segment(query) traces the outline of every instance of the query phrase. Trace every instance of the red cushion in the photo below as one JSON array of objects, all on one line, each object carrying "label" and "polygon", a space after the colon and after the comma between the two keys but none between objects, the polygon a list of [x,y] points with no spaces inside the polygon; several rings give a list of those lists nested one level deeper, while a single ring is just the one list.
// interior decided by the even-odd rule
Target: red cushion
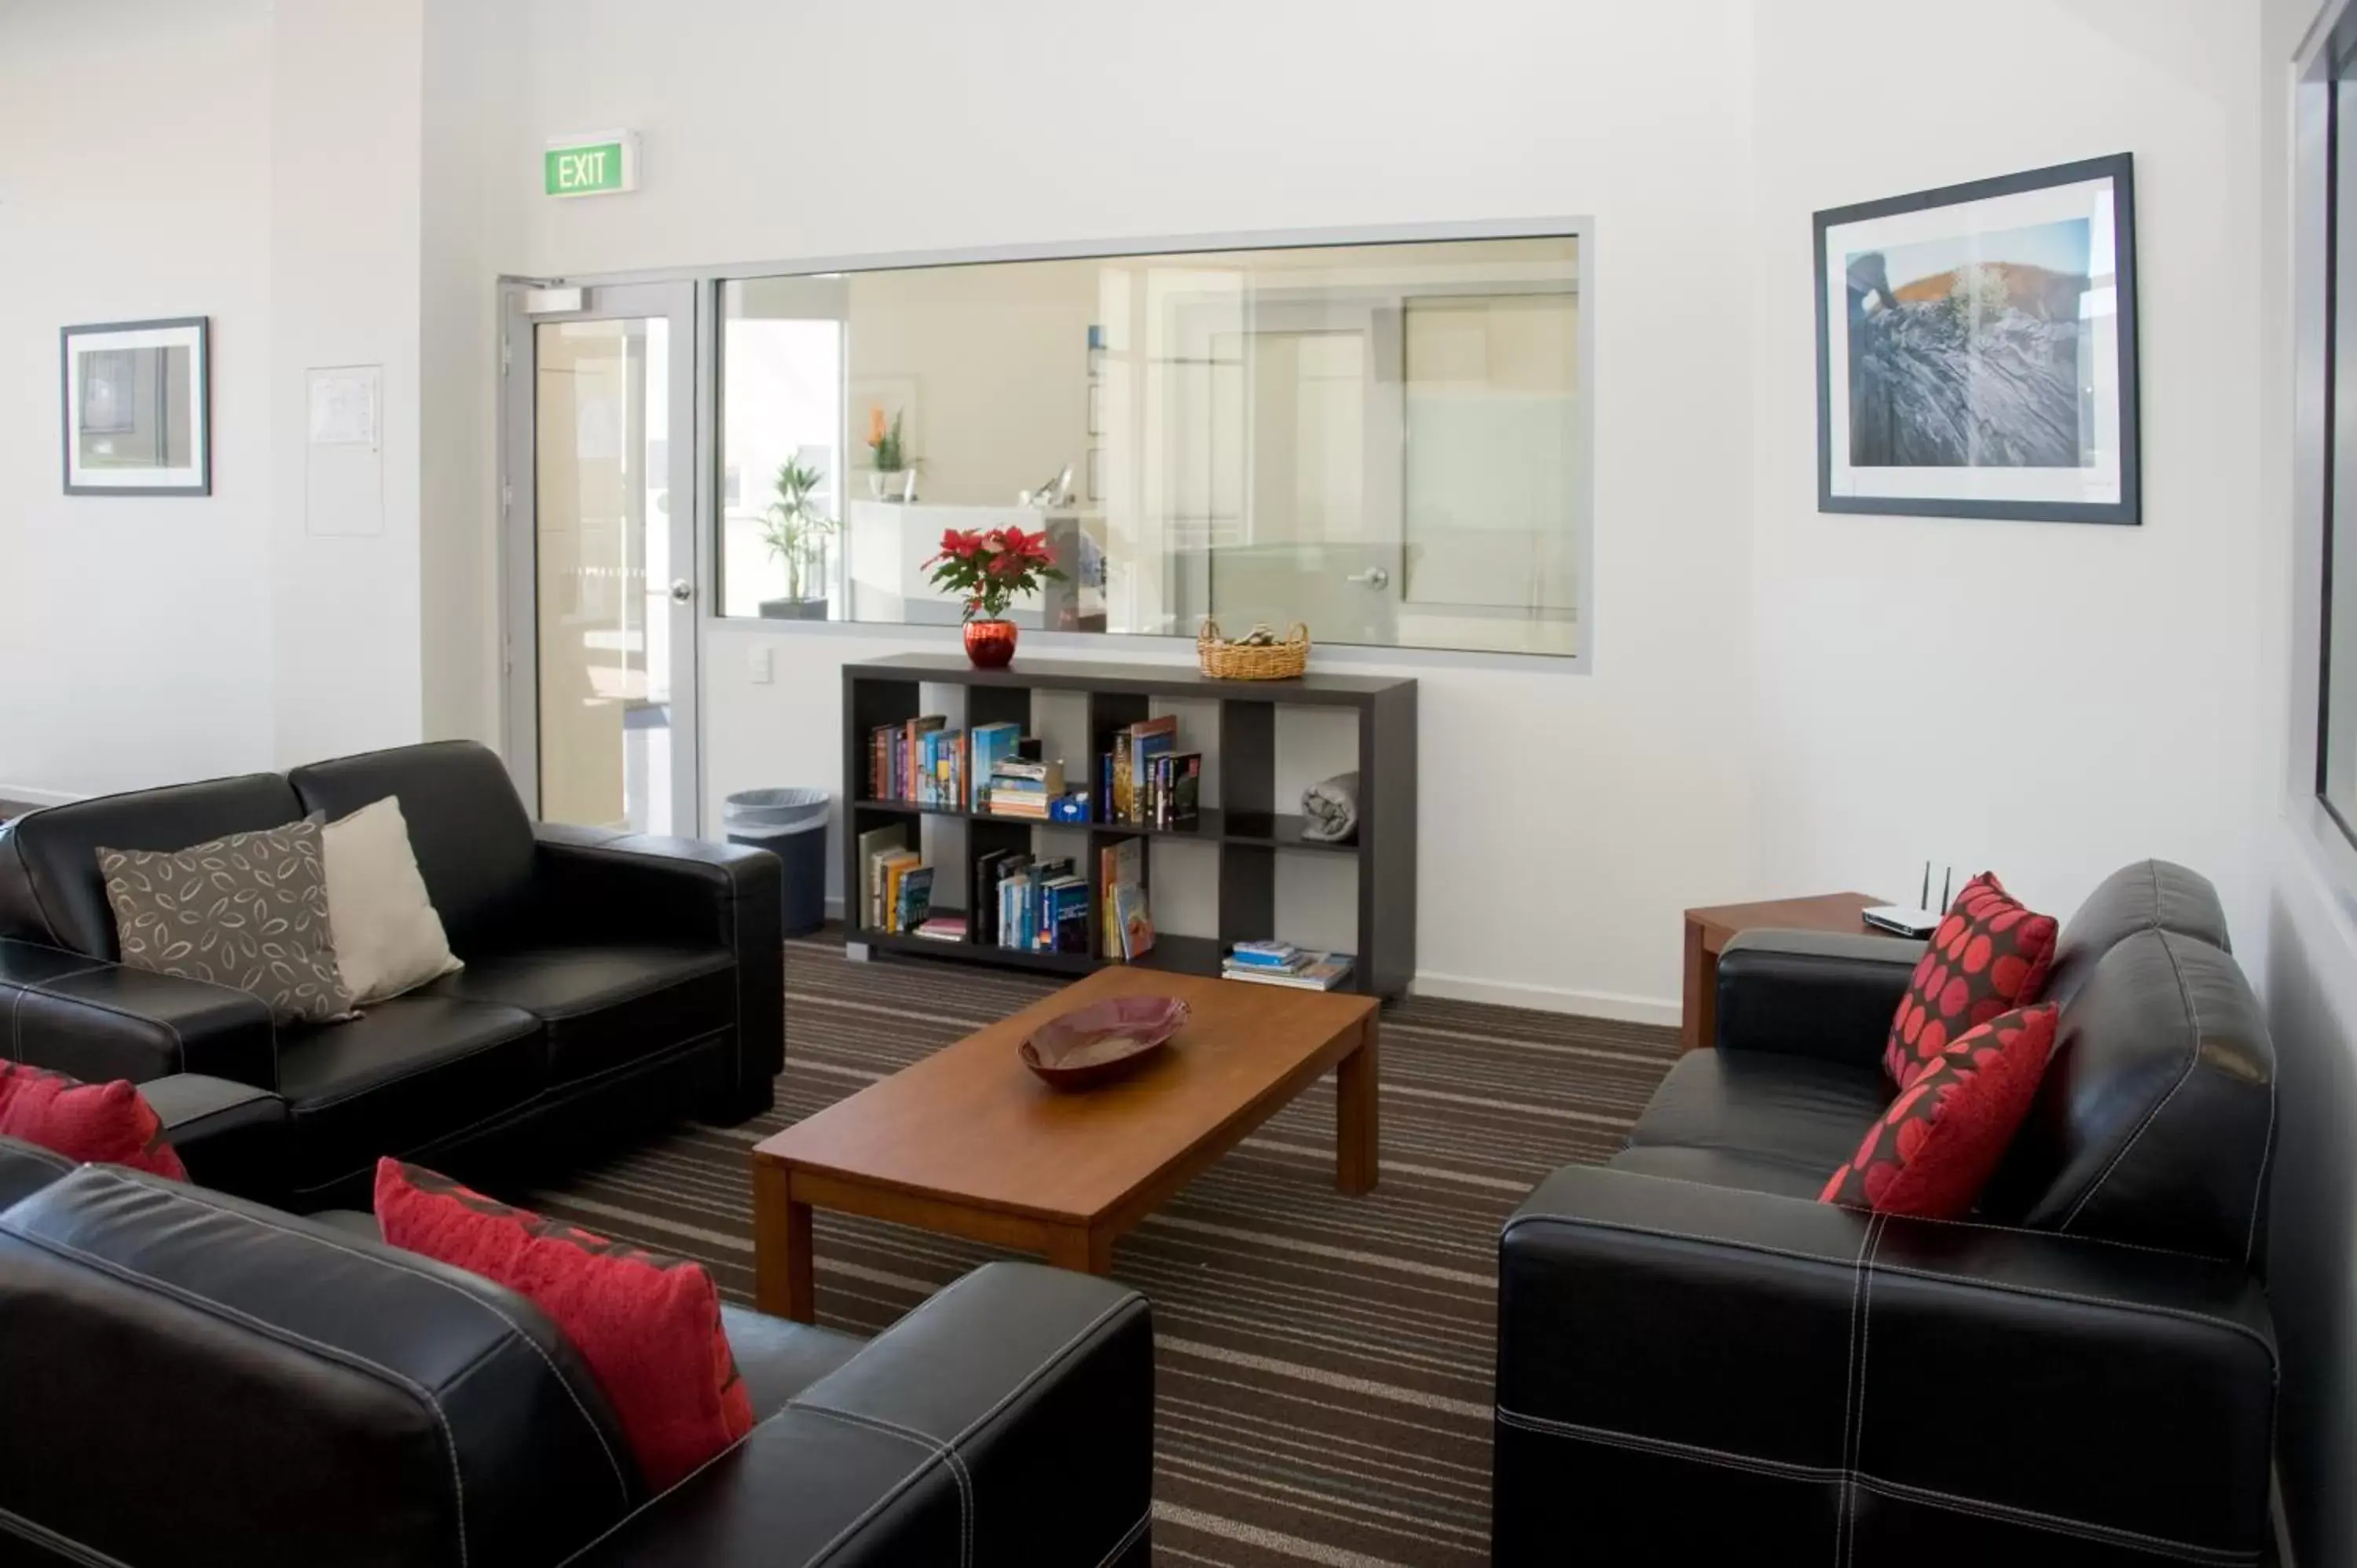
[{"label": "red cushion", "polygon": [[1993,873],[1983,873],[1965,885],[1930,941],[1893,1020],[1883,1059],[1887,1076],[1901,1090],[1910,1084],[1958,1036],[2009,1010],[2036,1003],[2042,994],[2057,937],[2058,922],[2051,917],[2033,913],[2008,895]]},{"label": "red cushion", "polygon": [[165,1136],[160,1118],[132,1083],[124,1080],[88,1085],[63,1074],[0,1060],[0,1134],[19,1139],[81,1162],[116,1164],[179,1181],[188,1179],[185,1166]]},{"label": "red cushion", "polygon": [[1949,1219],[1965,1214],[1994,1171],[2033,1101],[2053,1043],[2060,1008],[2048,1004],[2006,1014],[1958,1036],[1901,1091],[1864,1139],[1853,1159],[1832,1175],[1820,1201],[1917,1217]]},{"label": "red cushion", "polygon": [[630,1247],[490,1199],[438,1175],[387,1157],[380,1160],[375,1181],[375,1212],[385,1241],[493,1281],[529,1298],[557,1325],[579,1352],[613,1408],[651,1487],[667,1488],[749,1432],[752,1410],[722,1325],[717,1291],[707,1271],[695,1263]]}]

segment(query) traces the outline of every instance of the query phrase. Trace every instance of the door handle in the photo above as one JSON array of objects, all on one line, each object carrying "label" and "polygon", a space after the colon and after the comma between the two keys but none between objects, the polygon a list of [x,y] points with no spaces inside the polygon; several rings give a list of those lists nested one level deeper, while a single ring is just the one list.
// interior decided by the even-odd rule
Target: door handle
[{"label": "door handle", "polygon": [[694,586],[690,580],[684,578],[676,579],[671,584],[669,591],[670,596],[673,602],[683,604],[690,602],[694,596]]},{"label": "door handle", "polygon": [[1351,575],[1345,579],[1350,582],[1362,584],[1372,588],[1381,589],[1388,585],[1391,575],[1384,567],[1378,565],[1368,568],[1363,572]]}]

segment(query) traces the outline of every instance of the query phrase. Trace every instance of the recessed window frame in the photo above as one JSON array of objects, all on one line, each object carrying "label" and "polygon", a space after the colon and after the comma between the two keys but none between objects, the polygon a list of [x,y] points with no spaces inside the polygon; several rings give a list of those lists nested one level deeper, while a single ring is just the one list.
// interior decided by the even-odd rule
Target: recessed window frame
[{"label": "recessed window frame", "polygon": [[[1599,634],[1596,581],[1595,426],[1597,400],[1594,266],[1597,224],[1592,218],[1574,216],[1211,233],[796,258],[721,265],[658,268],[554,280],[593,286],[628,282],[686,279],[699,285],[697,453],[711,499],[697,525],[700,620],[706,632],[720,635],[829,636],[956,643],[958,628],[886,621],[789,621],[720,615],[718,494],[722,484],[720,307],[726,284],[748,279],[941,266],[1481,240],[1571,238],[1576,243],[1576,288],[1580,317],[1575,350],[1578,396],[1570,456],[1577,466],[1575,493],[1577,650],[1565,654],[1319,643],[1317,657],[1322,665],[1464,667],[1585,674],[1594,670]],[[1191,654],[1192,636],[1028,629],[1024,645],[1065,655],[1168,659]]]}]

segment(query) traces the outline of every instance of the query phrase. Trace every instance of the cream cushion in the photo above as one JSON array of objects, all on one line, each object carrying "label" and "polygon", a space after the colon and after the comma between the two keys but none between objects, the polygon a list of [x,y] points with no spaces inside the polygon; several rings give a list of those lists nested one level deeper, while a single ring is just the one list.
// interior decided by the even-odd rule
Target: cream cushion
[{"label": "cream cushion", "polygon": [[386,797],[324,827],[327,900],[337,960],[344,984],[355,1004],[363,1006],[396,996],[464,967],[452,952],[416,864],[404,817],[395,798]]}]

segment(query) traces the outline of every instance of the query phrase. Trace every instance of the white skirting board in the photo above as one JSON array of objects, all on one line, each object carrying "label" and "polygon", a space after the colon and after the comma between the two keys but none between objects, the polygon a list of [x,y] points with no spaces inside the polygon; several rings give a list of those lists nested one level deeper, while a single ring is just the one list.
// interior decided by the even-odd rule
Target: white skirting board
[{"label": "white skirting board", "polygon": [[1420,972],[1412,984],[1412,993],[1425,996],[1515,1006],[1613,1021],[1675,1027],[1681,1022],[1682,1004],[1674,1000]]},{"label": "white skirting board", "polygon": [[[1677,1001],[1420,972],[1410,985],[1411,994],[1523,1007],[1600,1019],[1674,1027],[1681,1022],[1681,1005]],[[843,917],[842,899],[830,896],[823,906],[829,918],[838,920]]]}]

